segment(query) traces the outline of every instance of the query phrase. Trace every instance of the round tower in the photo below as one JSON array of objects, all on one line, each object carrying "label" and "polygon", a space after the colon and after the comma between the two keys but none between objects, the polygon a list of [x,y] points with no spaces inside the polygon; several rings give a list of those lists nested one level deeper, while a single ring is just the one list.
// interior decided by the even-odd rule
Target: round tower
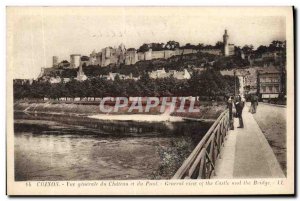
[{"label": "round tower", "polygon": [[80,63],[81,58],[81,55],[79,54],[73,54],[71,55],[70,56],[70,64],[71,68],[75,68],[79,67],[81,62]]}]

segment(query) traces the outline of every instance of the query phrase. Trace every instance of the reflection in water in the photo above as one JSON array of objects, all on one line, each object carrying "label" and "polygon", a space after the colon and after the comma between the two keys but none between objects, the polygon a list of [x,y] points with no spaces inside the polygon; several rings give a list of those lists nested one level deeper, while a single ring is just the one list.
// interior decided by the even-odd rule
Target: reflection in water
[{"label": "reflection in water", "polygon": [[65,118],[65,123],[59,123],[55,122],[50,119],[41,119],[36,118],[15,119],[15,178],[17,181],[32,180],[92,180],[115,179],[168,179],[173,175],[184,159],[191,151],[209,128],[210,124],[200,124],[199,122],[177,123],[165,125],[164,123],[111,122],[101,122],[77,121],[76,126],[68,124],[68,118]]}]

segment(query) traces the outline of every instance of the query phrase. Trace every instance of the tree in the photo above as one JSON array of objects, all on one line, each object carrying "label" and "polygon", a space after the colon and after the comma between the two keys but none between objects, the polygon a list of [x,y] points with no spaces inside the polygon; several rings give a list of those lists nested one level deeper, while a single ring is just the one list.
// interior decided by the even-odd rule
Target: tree
[{"label": "tree", "polygon": [[268,50],[272,52],[272,51],[276,51],[285,50],[286,48],[286,41],[281,41],[275,40],[273,41],[272,41],[268,48]]},{"label": "tree", "polygon": [[94,97],[104,97],[107,92],[107,81],[102,78],[98,79],[100,78],[93,78],[91,81],[92,89],[93,93],[92,91]]},{"label": "tree", "polygon": [[204,45],[203,43],[199,43],[196,47],[198,50],[203,49]]},{"label": "tree", "polygon": [[268,51],[268,47],[266,46],[261,45],[261,46],[258,47],[256,51],[256,54],[260,55]]},{"label": "tree", "polygon": [[169,50],[173,50],[180,47],[180,46],[179,42],[173,41],[168,41],[165,46],[165,48]]},{"label": "tree", "polygon": [[89,61],[89,57],[87,56],[81,56],[81,61]]},{"label": "tree", "polygon": [[186,45],[181,47],[181,49],[198,49],[198,46],[188,43]]},{"label": "tree", "polygon": [[252,53],[253,51],[253,47],[254,49],[253,45],[245,45],[242,49],[244,53],[249,54],[247,53]]},{"label": "tree", "polygon": [[164,43],[150,43],[149,47],[154,51],[159,51],[164,50]]},{"label": "tree", "polygon": [[127,51],[135,51],[135,48],[128,48]]},{"label": "tree", "polygon": [[70,65],[70,64],[67,60],[63,60],[61,63],[63,67],[69,67]]},{"label": "tree", "polygon": [[143,45],[139,47],[138,52],[145,52],[149,51],[150,48],[148,44],[143,44]]},{"label": "tree", "polygon": [[210,99],[216,99],[217,96],[225,96],[231,93],[233,93],[234,89],[234,81],[231,81],[235,78],[233,76],[227,77],[222,76],[220,72],[213,69],[209,69],[200,73],[194,72],[190,80],[188,80],[189,90],[191,95],[196,96],[208,97]]},{"label": "tree", "polygon": [[220,49],[224,47],[224,43],[220,41],[219,41],[215,44],[215,48]]}]

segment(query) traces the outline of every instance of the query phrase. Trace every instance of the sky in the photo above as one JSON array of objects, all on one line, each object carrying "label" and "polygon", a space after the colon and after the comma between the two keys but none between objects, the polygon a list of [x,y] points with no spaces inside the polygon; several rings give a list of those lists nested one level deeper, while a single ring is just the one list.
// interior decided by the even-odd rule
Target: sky
[{"label": "sky", "polygon": [[229,37],[229,42],[241,47],[247,44],[251,44],[257,47],[260,45],[267,45],[274,40],[285,40],[286,34],[285,21],[285,17],[273,14],[267,15],[264,13],[254,14],[246,10],[243,12],[228,12],[229,10],[220,9],[182,8],[178,7],[168,8],[113,8],[74,8],[62,7],[58,8],[44,7],[27,8],[11,8],[7,10],[8,17],[7,22],[7,39],[9,63],[13,66],[13,78],[35,78],[40,74],[41,67],[51,67],[52,63],[52,56],[58,56],[60,61],[65,59],[70,60],[70,54],[77,54],[88,55],[94,50],[99,51],[103,48],[109,46],[116,47],[122,42],[126,48],[132,47],[137,48],[144,43],[158,42],[165,43],[170,40],[178,41],[182,45],[188,43],[197,44],[201,43],[206,44],[214,44],[218,41],[222,41],[222,36],[227,28]]}]

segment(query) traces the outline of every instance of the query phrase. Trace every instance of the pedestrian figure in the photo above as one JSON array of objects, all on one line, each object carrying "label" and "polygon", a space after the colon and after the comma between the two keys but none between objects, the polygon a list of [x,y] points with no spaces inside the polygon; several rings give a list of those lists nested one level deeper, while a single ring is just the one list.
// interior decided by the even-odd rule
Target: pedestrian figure
[{"label": "pedestrian figure", "polygon": [[254,93],[251,97],[251,105],[250,109],[251,107],[251,112],[252,114],[256,113],[257,108],[258,104],[258,98]]},{"label": "pedestrian figure", "polygon": [[227,102],[227,107],[229,110],[229,118],[230,126],[230,130],[234,130],[234,126],[233,115],[232,108],[233,110],[233,98],[234,97],[230,96]]},{"label": "pedestrian figure", "polygon": [[244,106],[244,102],[241,97],[242,96],[237,96],[235,100],[235,106],[236,110],[237,118],[239,118],[239,127],[236,128],[243,128],[244,126],[243,122],[242,113]]}]

